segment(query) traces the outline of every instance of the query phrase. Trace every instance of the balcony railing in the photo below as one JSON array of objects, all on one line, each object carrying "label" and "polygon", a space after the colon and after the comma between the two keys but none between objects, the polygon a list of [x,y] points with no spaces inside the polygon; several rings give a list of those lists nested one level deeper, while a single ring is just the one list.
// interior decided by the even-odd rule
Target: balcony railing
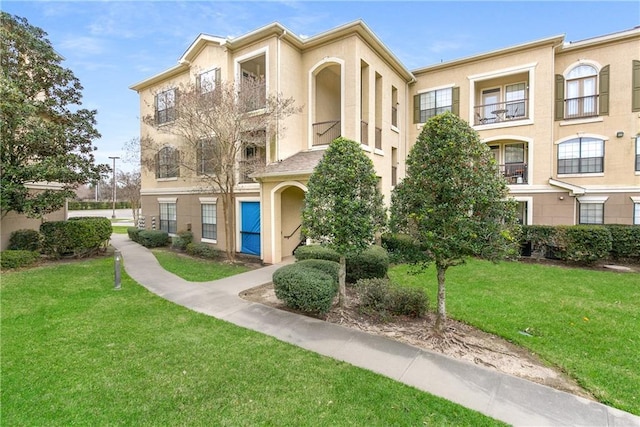
[{"label": "balcony railing", "polygon": [[313,137],[312,146],[328,145],[335,139],[341,136],[341,123],[338,119],[337,121],[328,121],[316,123],[313,124]]},{"label": "balcony railing", "polygon": [[364,121],[361,121],[361,144],[363,145],[367,145],[368,147],[368,123]]},{"label": "balcony railing", "polygon": [[382,148],[382,129],[377,127],[375,129],[375,148],[379,150],[383,149]]},{"label": "balcony railing", "polygon": [[566,99],[564,107],[564,118],[569,119],[591,117],[598,115],[597,107],[598,99],[598,95],[593,95],[589,96],[585,96],[576,98]]},{"label": "balcony railing", "polygon": [[520,120],[528,118],[528,99],[519,99],[521,100],[516,100],[490,104],[479,105],[474,107],[474,125],[479,125],[492,124]]},{"label": "balcony railing", "polygon": [[500,174],[506,178],[508,184],[527,184],[528,169],[526,163],[509,163],[505,164],[499,165],[500,170]]}]

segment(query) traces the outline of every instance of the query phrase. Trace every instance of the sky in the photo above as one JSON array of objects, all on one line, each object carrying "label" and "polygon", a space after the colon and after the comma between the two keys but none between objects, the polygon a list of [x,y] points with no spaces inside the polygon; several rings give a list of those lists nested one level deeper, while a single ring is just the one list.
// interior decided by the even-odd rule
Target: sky
[{"label": "sky", "polygon": [[[566,41],[578,41],[640,26],[640,1],[630,1],[329,1],[284,0],[240,1],[4,1],[0,3],[2,11],[26,18],[30,24],[43,29],[57,52],[65,58],[63,66],[72,70],[83,86],[83,107],[97,110],[98,129],[102,136],[95,142],[97,163],[113,164],[110,156],[125,157],[125,142],[139,136],[139,98],[130,86],[174,66],[193,41],[202,33],[222,37],[237,37],[277,21],[298,36],[312,36],[350,22],[361,19],[409,70],[563,34]],[[116,170],[133,171],[138,166],[118,160]]]}]

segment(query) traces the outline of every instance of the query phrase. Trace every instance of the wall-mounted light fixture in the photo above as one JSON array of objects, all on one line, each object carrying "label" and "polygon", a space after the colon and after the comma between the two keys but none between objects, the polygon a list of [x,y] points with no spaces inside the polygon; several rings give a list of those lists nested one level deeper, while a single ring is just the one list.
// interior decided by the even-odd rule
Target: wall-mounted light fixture
[{"label": "wall-mounted light fixture", "polygon": [[624,131],[617,131],[616,133],[616,137],[618,138],[622,138],[624,135]]}]

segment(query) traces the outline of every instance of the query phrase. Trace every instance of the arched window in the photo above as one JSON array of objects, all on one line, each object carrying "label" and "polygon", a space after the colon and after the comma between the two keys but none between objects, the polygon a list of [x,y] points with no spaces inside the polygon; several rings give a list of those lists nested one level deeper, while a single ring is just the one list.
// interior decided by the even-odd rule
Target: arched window
[{"label": "arched window", "polygon": [[579,65],[571,70],[567,75],[566,84],[566,118],[579,117],[584,117],[597,115],[597,71],[593,66],[587,65]]},{"label": "arched window", "polygon": [[602,173],[604,161],[604,141],[596,138],[585,137],[570,140],[563,142],[558,145],[558,174]]},{"label": "arched window", "polygon": [[179,151],[172,147],[168,146],[161,149],[156,155],[156,178],[171,178],[179,176]]}]

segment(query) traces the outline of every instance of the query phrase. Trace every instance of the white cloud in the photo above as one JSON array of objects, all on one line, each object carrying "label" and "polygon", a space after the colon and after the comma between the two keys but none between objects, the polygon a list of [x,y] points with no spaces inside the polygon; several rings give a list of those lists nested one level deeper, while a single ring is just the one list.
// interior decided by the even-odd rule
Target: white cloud
[{"label": "white cloud", "polygon": [[63,56],[70,57],[71,55],[76,56],[85,56],[100,55],[104,53],[106,49],[105,41],[97,38],[85,36],[76,36],[70,37],[68,36],[64,39],[56,46],[56,49],[60,50]]}]

